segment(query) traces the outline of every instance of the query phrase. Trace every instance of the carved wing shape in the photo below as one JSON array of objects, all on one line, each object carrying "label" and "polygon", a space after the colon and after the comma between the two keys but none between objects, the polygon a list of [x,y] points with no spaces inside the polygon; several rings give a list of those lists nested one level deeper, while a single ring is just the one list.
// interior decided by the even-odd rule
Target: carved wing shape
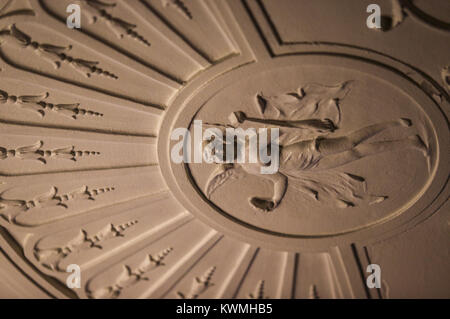
[{"label": "carved wing shape", "polygon": [[243,177],[244,173],[242,169],[233,165],[222,165],[215,170],[214,170],[207,182],[206,190],[206,194],[209,199],[211,196],[218,188],[231,179],[238,179]]}]

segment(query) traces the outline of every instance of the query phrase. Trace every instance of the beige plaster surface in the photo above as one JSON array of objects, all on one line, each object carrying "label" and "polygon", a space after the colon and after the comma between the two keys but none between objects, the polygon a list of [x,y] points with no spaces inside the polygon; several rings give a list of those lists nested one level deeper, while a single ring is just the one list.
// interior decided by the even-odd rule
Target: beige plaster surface
[{"label": "beige plaster surface", "polygon": [[[382,30],[369,29],[366,25],[368,0],[101,0],[0,0],[0,298],[450,298],[449,175],[450,135],[448,117],[450,113],[450,8],[447,1],[378,0],[382,14]],[[195,120],[202,120],[205,128],[279,128],[281,165],[277,175],[261,175],[260,164],[175,163],[169,155],[179,140],[170,138],[174,129],[183,128],[195,135]],[[71,29],[66,26],[67,6],[73,3],[81,5],[81,30]],[[369,263],[381,266],[382,288],[372,290],[365,285]],[[81,288],[67,288],[68,266],[74,264],[81,268]]]}]

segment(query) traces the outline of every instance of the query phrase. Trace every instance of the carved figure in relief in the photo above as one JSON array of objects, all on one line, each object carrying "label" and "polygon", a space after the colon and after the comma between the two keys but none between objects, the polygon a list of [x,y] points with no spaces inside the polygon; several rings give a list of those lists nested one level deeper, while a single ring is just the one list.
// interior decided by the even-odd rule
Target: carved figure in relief
[{"label": "carved figure in relief", "polygon": [[[412,121],[406,118],[400,118],[387,122],[370,125],[344,135],[330,135],[339,130],[341,115],[340,101],[350,92],[351,81],[334,86],[326,86],[314,84],[307,85],[294,92],[267,97],[259,93],[256,97],[257,110],[261,117],[249,117],[242,111],[233,112],[230,116],[231,125],[239,126],[245,123],[257,124],[280,129],[279,148],[279,171],[274,174],[260,174],[263,163],[223,163],[211,174],[206,187],[206,194],[209,198],[216,189],[229,180],[242,178],[247,175],[257,175],[273,183],[273,196],[269,198],[251,197],[249,201],[252,207],[263,212],[273,211],[281,202],[289,185],[316,201],[331,201],[336,206],[342,208],[351,207],[363,203],[375,204],[386,200],[387,196],[369,194],[363,177],[348,173],[340,172],[335,169],[351,162],[377,154],[405,149],[412,149],[421,152],[428,160],[429,154],[428,146],[419,135],[413,135],[399,140],[368,141],[373,137],[386,130],[396,127],[412,127]],[[224,148],[229,147],[238,148],[237,144],[231,146],[224,142]],[[270,154],[270,144],[265,146]]]}]

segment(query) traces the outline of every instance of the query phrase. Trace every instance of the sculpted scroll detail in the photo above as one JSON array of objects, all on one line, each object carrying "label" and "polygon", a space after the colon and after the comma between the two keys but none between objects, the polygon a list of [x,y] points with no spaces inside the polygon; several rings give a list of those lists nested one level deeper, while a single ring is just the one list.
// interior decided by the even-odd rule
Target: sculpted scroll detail
[{"label": "sculpted scroll detail", "polygon": [[13,24],[8,27],[0,31],[0,45],[4,44],[3,43],[2,39],[7,38],[13,38],[22,48],[29,48],[33,50],[37,56],[43,58],[53,64],[56,69],[59,69],[63,63],[69,64],[72,67],[89,78],[94,75],[104,76],[111,79],[117,80],[118,76],[97,66],[99,62],[90,61],[78,58],[75,58],[66,54],[66,52],[72,49],[71,45],[65,47],[33,41],[31,37],[17,28],[15,24]]},{"label": "sculpted scroll detail", "polygon": [[75,120],[82,116],[103,117],[104,114],[91,110],[80,108],[80,103],[64,104],[58,104],[50,103],[44,100],[49,98],[50,94],[48,92],[38,95],[21,95],[23,96],[10,95],[7,91],[0,90],[0,104],[6,104],[10,103],[18,106],[21,108],[35,112],[42,117],[46,116],[46,111],[50,111],[60,115],[65,116],[71,118]]},{"label": "sculpted scroll detail", "polygon": [[31,210],[39,208],[58,207],[68,208],[70,203],[71,202],[79,200],[94,200],[99,195],[109,192],[114,191],[115,187],[97,188],[91,189],[87,186],[83,186],[65,194],[58,194],[58,190],[57,187],[53,187],[46,193],[37,195],[31,199],[9,199],[4,196],[5,192],[0,194],[0,215],[6,220],[11,223],[21,214],[30,212]]},{"label": "sculpted scroll detail", "polygon": [[[232,125],[239,127],[245,123],[259,124],[265,127],[275,127],[280,129],[279,148],[279,170],[274,174],[260,174],[263,163],[231,163],[221,164],[210,176],[205,189],[205,194],[209,197],[226,182],[232,179],[239,179],[248,175],[255,175],[270,181],[273,186],[273,198],[251,197],[248,202],[254,209],[264,212],[273,211],[281,202],[289,186],[318,202],[331,202],[334,207],[345,208],[365,204],[376,204],[388,199],[387,195],[375,195],[368,192],[365,178],[351,173],[337,171],[336,169],[346,164],[378,154],[406,149],[418,150],[429,162],[429,149],[427,139],[415,134],[400,139],[373,141],[368,141],[384,131],[395,128],[407,128],[413,125],[411,119],[401,118],[369,125],[346,134],[334,135],[339,132],[342,116],[340,103],[350,91],[351,81],[332,86],[327,86],[316,84],[309,84],[295,91],[273,96],[256,95],[254,104],[259,117],[250,117],[241,111],[234,111],[229,118]],[[240,148],[234,141],[234,148]],[[229,127],[229,124],[217,126]],[[223,142],[224,149],[228,146]]]},{"label": "sculpted scroll detail", "polygon": [[81,157],[94,156],[100,155],[100,152],[90,151],[76,150],[74,146],[65,147],[56,149],[47,149],[49,150],[42,149],[44,145],[44,141],[39,141],[32,145],[20,147],[13,149],[9,149],[0,146],[0,160],[4,160],[10,158],[16,158],[24,160],[36,160],[46,165],[49,159],[66,159],[71,160],[75,162]]}]

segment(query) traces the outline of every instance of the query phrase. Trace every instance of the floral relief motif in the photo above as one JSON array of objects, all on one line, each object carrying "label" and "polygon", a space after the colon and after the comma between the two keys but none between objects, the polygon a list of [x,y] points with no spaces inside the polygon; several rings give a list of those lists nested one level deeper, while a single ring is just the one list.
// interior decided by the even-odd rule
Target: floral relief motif
[{"label": "floral relief motif", "polygon": [[71,118],[75,120],[82,116],[103,117],[103,114],[98,112],[81,108],[79,103],[65,104],[55,104],[44,101],[49,98],[50,94],[48,92],[38,95],[21,95],[23,96],[10,95],[7,91],[0,90],[0,104],[5,104],[10,103],[18,106],[24,109],[36,112],[38,114],[42,117],[46,116],[46,111],[50,111],[55,113],[61,115]]},{"label": "floral relief motif", "polygon": [[155,256],[151,254],[147,255],[141,263],[135,267],[132,267],[124,264],[121,272],[118,276],[111,278],[113,279],[110,285],[95,289],[87,288],[88,294],[91,298],[118,298],[126,289],[131,287],[142,281],[148,281],[151,279],[146,276],[148,273],[160,267],[165,266],[164,261],[173,250],[171,247],[162,251]]},{"label": "floral relief motif", "polygon": [[117,3],[111,3],[105,2],[98,0],[81,0],[85,4],[86,10],[82,12],[85,12],[89,17],[90,23],[93,24],[100,20],[104,20],[107,24],[111,31],[112,30],[119,39],[122,39],[126,37],[129,37],[139,42],[144,45],[149,47],[151,44],[145,37],[141,35],[136,31],[137,25],[127,22],[122,19],[113,16],[106,10],[116,7]]},{"label": "floral relief motif", "polygon": [[42,149],[44,142],[43,141],[39,141],[32,145],[20,147],[13,149],[8,149],[4,147],[0,147],[0,160],[4,160],[10,158],[16,158],[24,160],[36,160],[44,164],[47,164],[48,159],[56,158],[59,159],[68,159],[73,161],[77,161],[79,157],[95,156],[100,155],[100,152],[93,151],[89,151],[75,150],[75,146],[71,146],[62,148],[45,150],[46,149]]},{"label": "floral relief motif", "polygon": [[205,293],[207,289],[215,285],[212,282],[212,278],[216,270],[216,266],[214,266],[210,268],[200,277],[196,277],[194,278],[190,289],[188,293],[186,294],[182,292],[177,292],[178,297],[182,299],[196,299],[200,297],[203,293]]},{"label": "floral relief motif", "polygon": [[95,188],[91,189],[87,186],[83,186],[68,193],[60,194],[59,195],[57,187],[51,187],[49,191],[45,193],[37,195],[31,199],[9,199],[4,196],[5,192],[0,194],[0,216],[2,217],[10,223],[14,222],[17,217],[22,214],[37,208],[62,207],[68,209],[70,203],[79,200],[90,200],[94,201],[98,195],[114,191],[115,187]]},{"label": "floral relief motif", "polygon": [[79,234],[64,244],[56,247],[50,247],[41,241],[36,244],[35,251],[34,253],[37,259],[43,266],[52,270],[61,271],[65,271],[65,269],[61,269],[59,266],[62,261],[69,256],[89,249],[103,249],[102,244],[110,239],[118,237],[124,237],[124,232],[139,222],[136,219],[131,221],[117,225],[112,224],[106,225],[103,229],[92,235],[89,235],[87,231],[83,229],[80,230]]},{"label": "floral relief motif", "polygon": [[71,45],[65,47],[33,41],[31,37],[17,28],[15,24],[13,24],[8,27],[0,31],[0,45],[3,45],[2,38],[8,37],[16,40],[18,44],[24,48],[29,48],[33,50],[37,56],[43,58],[53,64],[56,69],[58,69],[65,63],[71,66],[75,69],[89,78],[94,75],[104,76],[108,78],[117,80],[118,78],[115,74],[98,67],[99,62],[90,61],[69,56],[66,52],[72,49]]}]

